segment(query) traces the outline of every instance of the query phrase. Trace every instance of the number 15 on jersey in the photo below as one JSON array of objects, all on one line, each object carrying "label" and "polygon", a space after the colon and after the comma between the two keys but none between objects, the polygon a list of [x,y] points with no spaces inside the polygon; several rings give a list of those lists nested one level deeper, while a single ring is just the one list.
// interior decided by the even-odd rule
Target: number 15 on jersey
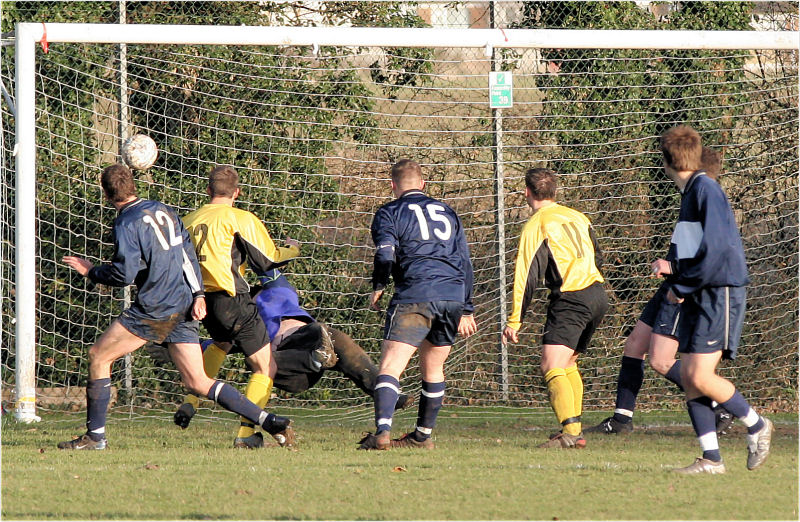
[{"label": "number 15 on jersey", "polygon": [[[452,233],[452,224],[445,214],[445,207],[437,204],[428,204],[424,206],[429,218],[434,223],[433,232],[438,239],[445,241],[451,237]],[[427,240],[431,239],[430,228],[424,212],[420,204],[408,204],[408,208],[414,212],[417,218],[419,224],[421,236],[423,240]],[[437,225],[442,223],[443,227]]]}]

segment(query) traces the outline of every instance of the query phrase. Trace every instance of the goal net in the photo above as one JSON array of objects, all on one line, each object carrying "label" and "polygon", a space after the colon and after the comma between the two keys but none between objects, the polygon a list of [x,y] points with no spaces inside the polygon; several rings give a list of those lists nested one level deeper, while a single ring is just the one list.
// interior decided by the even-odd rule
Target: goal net
[{"label": "goal net", "polygon": [[[699,130],[705,143],[724,154],[722,183],[734,209],[743,238],[751,276],[747,315],[737,360],[723,364],[722,373],[741,386],[748,399],[761,407],[796,411],[798,315],[798,51],[764,50],[657,50],[385,46],[360,45],[182,45],[128,44],[124,54],[113,44],[51,43],[47,52],[37,45],[35,61],[35,295],[19,295],[16,251],[15,106],[3,103],[1,202],[2,382],[5,400],[13,406],[18,351],[15,307],[18,299],[35,299],[35,377],[38,410],[82,410],[88,348],[125,306],[125,291],[93,285],[60,262],[63,255],[83,256],[96,263],[109,260],[114,247],[109,232],[116,212],[103,200],[97,179],[102,167],[117,160],[120,140],[136,132],[151,135],[160,149],[156,165],[138,176],[139,196],[170,203],[183,215],[205,203],[207,173],[217,164],[235,165],[244,185],[238,206],[259,215],[276,241],[290,236],[302,242],[302,255],[284,269],[305,308],[318,319],[350,335],[377,363],[384,316],[367,310],[373,253],[368,227],[376,209],[391,199],[388,166],[402,157],[422,163],[430,195],[451,204],[465,223],[475,274],[476,336],[457,342],[446,365],[448,402],[502,415],[501,406],[525,406],[531,414],[549,412],[548,394],[538,369],[546,293],[538,293],[517,344],[503,348],[499,341],[510,295],[519,231],[530,215],[523,196],[525,169],[545,165],[561,174],[560,201],[589,215],[604,251],[606,286],[611,306],[580,365],[585,385],[585,411],[611,407],[624,340],[660,281],[649,276],[649,262],[665,254],[681,199],[663,172],[657,138],[667,128],[683,122]],[[114,411],[168,417],[185,393],[173,365],[155,363],[143,349],[113,366]],[[329,370],[315,387],[297,396],[277,390],[269,408],[301,408],[323,419],[370,419],[372,400],[339,373]],[[679,408],[683,397],[664,380],[648,369],[640,400],[641,408]],[[513,106],[499,110],[489,108],[488,72],[509,71],[513,78]],[[242,386],[248,375],[241,356],[230,356],[219,377]],[[10,102],[16,101],[14,60],[3,60],[1,77]],[[404,392],[419,393],[419,374],[413,359],[401,382]],[[199,410],[203,416],[222,414],[213,408]]]}]

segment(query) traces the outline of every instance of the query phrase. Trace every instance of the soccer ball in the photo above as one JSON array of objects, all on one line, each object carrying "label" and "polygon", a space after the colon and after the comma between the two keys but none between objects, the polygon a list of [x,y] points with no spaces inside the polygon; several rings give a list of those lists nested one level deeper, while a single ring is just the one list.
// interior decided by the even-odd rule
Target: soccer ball
[{"label": "soccer ball", "polygon": [[153,139],[146,135],[142,134],[137,134],[128,138],[124,143],[122,149],[122,159],[129,167],[138,170],[148,170],[155,162],[158,155],[158,149]]}]

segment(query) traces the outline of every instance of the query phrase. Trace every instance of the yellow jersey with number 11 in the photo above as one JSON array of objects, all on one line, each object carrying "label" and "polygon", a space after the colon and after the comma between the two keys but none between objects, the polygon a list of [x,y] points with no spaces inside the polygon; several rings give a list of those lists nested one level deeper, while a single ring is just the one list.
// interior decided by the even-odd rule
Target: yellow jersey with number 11
[{"label": "yellow jersey with number 11", "polygon": [[522,231],[515,269],[512,312],[507,323],[512,329],[519,330],[522,318],[531,302],[534,293],[540,281],[551,291],[550,299],[556,299],[563,292],[583,290],[596,282],[604,282],[600,269],[600,251],[589,219],[580,212],[555,202],[542,207],[529,219]]}]

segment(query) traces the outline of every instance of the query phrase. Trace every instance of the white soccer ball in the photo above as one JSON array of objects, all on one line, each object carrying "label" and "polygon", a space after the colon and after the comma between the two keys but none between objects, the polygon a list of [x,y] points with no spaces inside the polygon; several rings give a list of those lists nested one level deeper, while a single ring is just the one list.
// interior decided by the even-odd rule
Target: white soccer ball
[{"label": "white soccer ball", "polygon": [[147,170],[154,164],[158,156],[158,149],[153,139],[146,135],[142,134],[137,134],[128,138],[124,143],[122,149],[122,156],[123,160],[130,168],[138,170]]}]

